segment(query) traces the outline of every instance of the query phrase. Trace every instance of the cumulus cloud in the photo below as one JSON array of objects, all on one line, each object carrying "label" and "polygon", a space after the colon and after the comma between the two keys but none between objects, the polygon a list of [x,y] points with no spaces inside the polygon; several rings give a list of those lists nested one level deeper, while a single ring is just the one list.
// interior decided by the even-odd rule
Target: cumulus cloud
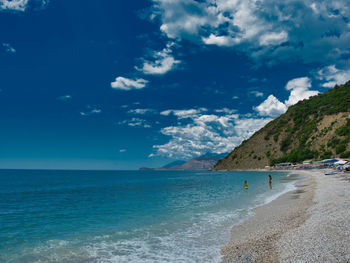
[{"label": "cumulus cloud", "polygon": [[176,67],[181,61],[174,58],[172,54],[172,47],[174,46],[174,42],[172,42],[167,44],[166,48],[165,48],[161,51],[152,53],[153,61],[145,60],[141,69],[140,69],[136,67],[136,70],[137,69],[148,75],[162,75],[170,71]]},{"label": "cumulus cloud", "polygon": [[48,5],[49,1],[50,0],[0,0],[0,11],[10,11],[23,12],[27,10],[29,6],[30,8],[34,10],[45,8]]},{"label": "cumulus cloud", "polygon": [[259,39],[259,42],[261,46],[278,45],[288,40],[288,33],[284,31],[279,32],[281,33],[272,32],[263,34]]},{"label": "cumulus cloud", "polygon": [[13,54],[16,53],[15,47],[14,49],[11,45],[12,44],[7,43],[3,43],[2,45],[5,51],[5,52]]},{"label": "cumulus cloud", "polygon": [[318,91],[310,90],[308,89],[312,87],[311,82],[311,80],[307,77],[303,77],[301,78],[297,78],[289,81],[286,86],[286,89],[290,91],[291,92],[289,98],[285,102],[286,106],[290,106],[295,104],[299,101],[302,100],[307,99],[312,96],[319,94],[319,92]]},{"label": "cumulus cloud", "polygon": [[[231,151],[244,140],[249,138],[252,134],[261,128],[274,118],[285,112],[289,106],[294,104],[301,100],[305,99],[318,94],[318,91],[310,90],[311,86],[311,80],[307,77],[291,79],[284,88],[290,92],[290,96],[284,103],[278,100],[275,96],[271,95],[263,102],[253,109],[259,114],[256,117],[253,114],[241,115],[234,110],[225,108],[213,110],[216,113],[209,114],[209,110],[205,108],[178,110],[166,110],[159,113],[164,116],[174,115],[179,121],[177,126],[172,126],[166,127],[161,130],[161,134],[171,137],[168,143],[161,145],[153,145],[156,152],[151,154],[152,156],[157,155],[167,156],[173,158],[189,158],[201,155],[210,152],[219,154]],[[187,122],[179,122],[185,118]]]},{"label": "cumulus cloud", "polygon": [[240,40],[227,36],[217,36],[211,33],[209,37],[202,37],[203,42],[208,45],[226,46],[227,47],[232,46],[238,43],[239,41]]},{"label": "cumulus cloud", "polygon": [[[215,114],[204,114],[197,111],[189,110],[178,111],[182,113],[186,112],[192,114],[181,114],[175,115],[180,120],[187,115],[187,123],[176,126],[172,126],[166,127],[161,130],[161,134],[171,137],[168,143],[161,145],[156,145],[152,147],[157,151],[150,156],[158,155],[167,156],[173,158],[189,158],[199,156],[208,152],[217,153],[217,154],[224,153],[231,151],[245,139],[249,138],[254,132],[271,120],[270,118],[250,118],[242,117],[238,114],[231,114],[235,111],[227,109],[223,110],[214,110]],[[169,115],[167,111],[165,115]]]},{"label": "cumulus cloud", "polygon": [[[318,78],[323,81],[323,87],[329,87],[337,83],[345,82],[348,77],[350,67],[339,67],[340,61],[349,60],[350,54],[349,44],[350,40],[350,2],[346,0],[288,0],[284,1],[274,0],[175,0],[153,0],[152,20],[160,23],[160,31],[171,41],[178,42],[182,40],[188,41],[197,45],[212,45],[233,49],[244,52],[255,61],[271,64],[289,60],[307,63],[317,63],[319,68],[329,64],[334,66],[324,68],[318,72]],[[226,111],[202,112],[197,109],[184,110],[180,111],[167,110],[160,113],[165,116],[176,116],[178,124],[164,128],[160,131],[171,138],[167,144],[154,146],[157,155],[178,156],[192,157],[209,151],[218,153],[231,150],[243,140],[249,136],[268,121],[286,111],[288,107],[302,100],[318,94],[317,90],[312,90],[311,78],[305,77],[290,80],[284,88],[290,93],[288,99],[281,101],[271,94],[261,104],[254,108],[258,116],[254,117],[254,114],[244,116]],[[265,96],[256,91],[255,96]],[[238,99],[235,95],[232,99]]]},{"label": "cumulus cloud", "polygon": [[332,88],[336,85],[340,85],[350,80],[350,69],[339,69],[334,65],[330,65],[318,71],[317,75],[318,79],[319,79],[325,82],[321,85],[324,87],[328,88]]},{"label": "cumulus cloud", "polygon": [[265,101],[258,106],[254,108],[259,114],[261,116],[267,116],[276,117],[282,114],[287,111],[287,106],[283,103],[278,100],[275,96],[271,95],[265,100]]},{"label": "cumulus cloud", "polygon": [[0,10],[6,10],[21,11],[25,11],[25,10],[27,7],[29,0],[0,0]]},{"label": "cumulus cloud", "polygon": [[157,17],[161,24],[160,29],[169,39],[178,40],[185,39],[198,44],[213,45],[230,47],[231,46],[243,51],[255,58],[268,57],[273,60],[293,59],[297,57],[307,62],[328,62],[335,61],[349,55],[348,43],[350,42],[350,24],[349,20],[350,2],[346,0],[307,0],[303,1],[295,0],[289,0],[282,2],[278,0],[267,1],[245,0],[204,0],[200,1],[192,0],[179,0],[175,1],[163,0],[153,0],[153,17]]},{"label": "cumulus cloud", "polygon": [[190,38],[194,35],[197,35],[199,30],[204,26],[211,23],[210,21],[211,19],[215,20],[215,15],[210,18],[208,12],[203,8],[202,4],[196,1],[190,0],[180,0],[176,1],[160,0],[154,0],[154,14],[159,16],[162,21],[160,28],[161,31],[165,33],[168,37],[173,39],[180,38]]},{"label": "cumulus cloud", "polygon": [[[176,110],[166,110],[159,113],[165,116],[174,115],[179,121],[186,118],[186,122],[178,122],[177,126],[172,126],[166,127],[161,130],[162,134],[171,137],[168,143],[161,145],[157,145],[153,146],[156,151],[152,156],[157,155],[167,156],[173,158],[189,158],[202,155],[207,152],[210,152],[219,154],[231,151],[244,140],[249,138],[252,134],[258,130],[274,118],[286,112],[289,106],[294,104],[301,100],[305,99],[318,94],[318,91],[310,90],[311,86],[311,80],[307,77],[291,79],[284,88],[290,92],[290,96],[284,103],[278,100],[275,96],[271,95],[263,102],[253,109],[259,114],[255,117],[253,114],[241,115],[234,110],[226,108],[211,110],[215,113],[210,114],[210,110],[205,108]],[[253,92],[257,96],[261,95]]]},{"label": "cumulus cloud", "polygon": [[148,83],[148,81],[144,79],[140,78],[135,80],[126,78],[119,76],[121,77],[117,77],[115,81],[111,83],[111,87],[115,89],[123,90],[127,91],[137,89],[141,89],[145,88]]},{"label": "cumulus cloud", "polygon": [[271,95],[262,103],[258,106],[254,108],[260,116],[267,116],[276,117],[287,111],[288,107],[295,104],[300,101],[319,94],[319,92],[314,90],[308,90],[312,87],[310,78],[306,77],[296,78],[289,81],[286,86],[286,90],[290,91],[289,98],[283,103],[276,98],[275,96]]}]

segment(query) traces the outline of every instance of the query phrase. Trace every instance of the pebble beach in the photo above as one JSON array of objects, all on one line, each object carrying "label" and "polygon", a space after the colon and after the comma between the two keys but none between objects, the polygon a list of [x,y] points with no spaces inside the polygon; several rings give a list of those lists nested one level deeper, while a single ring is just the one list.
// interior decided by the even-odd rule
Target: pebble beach
[{"label": "pebble beach", "polygon": [[221,250],[222,256],[222,263],[239,262],[350,262],[350,185],[349,178],[343,174],[339,174],[326,176],[324,170],[295,171],[294,172],[305,177],[296,183],[297,189],[288,193],[269,203],[254,210],[254,215],[239,225],[232,228],[231,233],[231,241]]}]

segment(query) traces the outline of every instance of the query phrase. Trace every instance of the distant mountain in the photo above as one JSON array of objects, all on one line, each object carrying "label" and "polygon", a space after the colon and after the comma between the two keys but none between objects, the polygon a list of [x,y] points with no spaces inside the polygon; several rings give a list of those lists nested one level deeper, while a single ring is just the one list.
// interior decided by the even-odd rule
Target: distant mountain
[{"label": "distant mountain", "polygon": [[169,169],[176,170],[208,170],[212,169],[215,165],[222,157],[223,156],[209,156],[205,157],[202,157],[194,158],[181,165],[172,167]]},{"label": "distant mountain", "polygon": [[345,84],[334,88],[326,92],[299,102],[288,109],[286,113],[277,118],[258,131],[250,138],[237,147],[229,154],[215,165],[214,170],[254,169],[285,162],[301,162],[308,159],[326,159],[331,157],[350,158],[350,81]]},{"label": "distant mountain", "polygon": [[186,163],[186,161],[178,160],[173,162],[172,162],[161,167],[161,168],[165,168],[167,169],[173,167],[182,165]]},{"label": "distant mountain", "polygon": [[207,154],[196,158],[194,158],[186,162],[187,161],[175,161],[164,166],[159,168],[149,168],[143,167],[139,169],[141,170],[209,170],[213,168],[216,163],[226,155],[226,154],[217,155],[213,154]]}]

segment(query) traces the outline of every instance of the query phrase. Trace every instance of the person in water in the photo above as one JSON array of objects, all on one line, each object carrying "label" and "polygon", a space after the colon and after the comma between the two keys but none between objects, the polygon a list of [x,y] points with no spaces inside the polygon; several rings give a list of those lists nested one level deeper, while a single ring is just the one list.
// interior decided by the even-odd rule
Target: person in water
[{"label": "person in water", "polygon": [[246,179],[244,182],[244,188],[247,189],[248,189],[248,183]]},{"label": "person in water", "polygon": [[270,174],[269,176],[269,186],[271,190],[272,188],[272,178]]}]

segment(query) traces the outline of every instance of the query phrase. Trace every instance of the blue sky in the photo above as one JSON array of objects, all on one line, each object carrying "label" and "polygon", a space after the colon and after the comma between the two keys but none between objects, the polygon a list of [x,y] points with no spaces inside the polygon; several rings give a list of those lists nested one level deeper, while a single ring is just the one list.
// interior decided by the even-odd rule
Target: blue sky
[{"label": "blue sky", "polygon": [[350,2],[343,0],[327,1],[305,0],[269,1],[239,0],[147,0],[122,1],[102,0],[98,1],[38,0],[0,0],[0,168],[136,169],[142,166],[156,167],[176,159],[187,159],[209,153],[227,153],[269,121],[283,113],[289,106],[350,79]]}]

